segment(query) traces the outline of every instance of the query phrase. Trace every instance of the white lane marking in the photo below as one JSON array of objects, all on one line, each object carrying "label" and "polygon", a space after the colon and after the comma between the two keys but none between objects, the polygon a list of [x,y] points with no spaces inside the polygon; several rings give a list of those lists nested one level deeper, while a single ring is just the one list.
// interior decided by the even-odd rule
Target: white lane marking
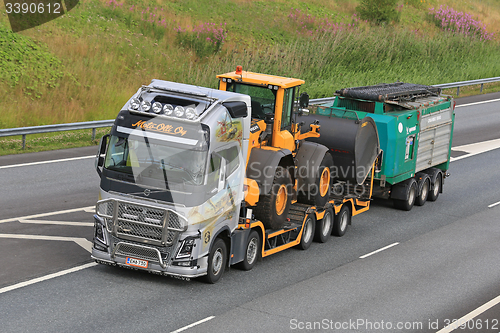
[{"label": "white lane marking", "polygon": [[15,239],[41,240],[60,241],[67,241],[74,242],[90,253],[92,252],[92,242],[91,242],[84,238],[70,237],[53,236],[37,235],[13,234],[0,234],[0,238]]},{"label": "white lane marking", "polygon": [[456,108],[470,106],[482,104],[487,103],[493,102],[497,102],[500,101],[500,99],[494,99],[492,100],[484,101],[472,103],[459,105],[456,105],[455,109]]},{"label": "white lane marking", "polygon": [[499,202],[494,203],[488,206],[488,208],[491,208],[496,206],[500,204],[500,200]]},{"label": "white lane marking", "polygon": [[58,211],[46,213],[37,214],[19,217],[11,218],[0,220],[0,223],[13,222],[21,220],[33,219],[50,216],[62,214],[71,213],[81,211],[89,212],[95,210],[95,206],[88,206],[90,207],[86,207],[71,209]]},{"label": "white lane marking", "polygon": [[397,242],[390,245],[384,247],[372,252],[359,257],[361,259],[367,258],[368,257],[372,255],[380,252],[390,248],[399,244],[399,242]]},{"label": "white lane marking", "polygon": [[30,280],[2,288],[0,288],[0,294],[17,289],[23,287],[40,282],[44,281],[61,276],[78,271],[91,267],[98,265],[98,264],[94,262],[79,266],[58,272]]},{"label": "white lane marking", "polygon": [[210,316],[206,318],[191,324],[174,331],[170,332],[173,333],[178,333],[186,330],[200,324],[208,321],[216,317],[214,316]]},{"label": "white lane marking", "polygon": [[34,224],[41,224],[56,225],[77,226],[94,226],[94,223],[88,222],[79,222],[59,221],[38,220],[31,220],[19,219],[20,224],[21,223]]},{"label": "white lane marking", "polygon": [[476,143],[459,146],[453,147],[452,148],[453,151],[458,151],[465,152],[468,154],[464,155],[450,158],[450,162],[473,156],[478,154],[500,148],[500,139],[493,139],[495,140],[490,140]]},{"label": "white lane marking", "polygon": [[470,320],[481,314],[496,305],[500,303],[500,296],[497,296],[497,297],[486,303],[478,308],[467,314],[461,318],[447,326],[435,333],[447,333],[457,329],[461,327],[461,325],[465,324]]},{"label": "white lane marking", "polygon": [[36,165],[53,163],[78,160],[84,159],[95,158],[95,155],[92,156],[90,156],[76,157],[63,159],[34,162],[19,164],[0,166],[0,169],[4,169],[18,167]]}]

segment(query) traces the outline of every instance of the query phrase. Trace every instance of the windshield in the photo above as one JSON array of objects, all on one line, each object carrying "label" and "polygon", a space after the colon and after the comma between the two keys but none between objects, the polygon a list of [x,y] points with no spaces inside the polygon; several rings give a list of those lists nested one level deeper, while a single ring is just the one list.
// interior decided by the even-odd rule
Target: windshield
[{"label": "windshield", "polygon": [[203,185],[205,176],[207,154],[207,150],[191,150],[178,148],[159,143],[150,142],[147,138],[134,136],[124,137],[113,135],[110,140],[109,147],[106,155],[104,167],[110,170],[133,175],[136,184],[141,185],[151,184],[152,180],[155,183],[156,187],[167,188],[169,183],[179,183],[191,185]]},{"label": "windshield", "polygon": [[275,106],[275,102],[277,90],[271,89],[267,87],[242,84],[234,82],[228,84],[227,91],[235,92],[248,95],[251,97],[252,118],[264,119],[268,116],[274,115]]}]

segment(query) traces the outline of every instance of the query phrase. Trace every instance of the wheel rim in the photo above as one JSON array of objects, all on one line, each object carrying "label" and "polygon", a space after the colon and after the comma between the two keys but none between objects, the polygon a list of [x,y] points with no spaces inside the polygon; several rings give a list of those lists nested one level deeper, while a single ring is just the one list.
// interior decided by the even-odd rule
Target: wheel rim
[{"label": "wheel rim", "polygon": [[428,196],[429,182],[426,181],[423,186],[421,193],[421,199],[422,201],[426,200],[427,196]]},{"label": "wheel rim", "polygon": [[278,192],[276,196],[276,203],[275,201],[276,211],[277,215],[282,215],[286,207],[287,197],[287,190],[285,185],[281,185],[278,190]]},{"label": "wheel rim", "polygon": [[323,221],[322,226],[322,232],[323,236],[328,236],[330,232],[330,228],[333,222],[332,219],[332,215],[329,213],[325,213],[325,214],[322,221]]},{"label": "wheel rim", "polygon": [[412,188],[410,190],[408,197],[408,204],[410,205],[414,202],[415,198],[415,188],[413,185]]},{"label": "wheel rim", "polygon": [[257,256],[257,248],[258,242],[256,238],[252,238],[249,243],[247,249],[247,253],[246,255],[248,264],[253,264]]},{"label": "wheel rim", "polygon": [[320,192],[321,197],[325,197],[328,192],[330,179],[330,172],[329,168],[325,167],[321,175],[320,180],[319,186]]},{"label": "wheel rim", "polygon": [[437,196],[439,192],[441,183],[441,180],[439,176],[436,180],[433,191],[434,196]]},{"label": "wheel rim", "polygon": [[222,250],[219,248],[214,254],[213,258],[212,267],[213,273],[214,275],[218,275],[220,272],[222,268],[223,260]]},{"label": "wheel rim", "polygon": [[307,218],[304,228],[303,234],[302,236],[305,243],[308,243],[310,239],[312,236],[312,222],[311,218]]},{"label": "wheel rim", "polygon": [[340,225],[341,232],[347,228],[348,220],[348,212],[346,211],[345,210],[341,216]]}]

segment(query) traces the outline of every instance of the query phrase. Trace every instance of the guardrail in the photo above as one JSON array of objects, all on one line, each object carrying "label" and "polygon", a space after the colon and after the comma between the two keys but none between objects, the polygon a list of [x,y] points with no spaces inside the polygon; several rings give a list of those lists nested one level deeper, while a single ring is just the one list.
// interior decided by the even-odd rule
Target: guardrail
[{"label": "guardrail", "polygon": [[451,83],[439,84],[433,86],[438,87],[444,89],[453,88],[457,88],[457,96],[459,95],[459,91],[460,87],[464,86],[477,85],[481,85],[480,92],[482,93],[483,89],[483,85],[486,83],[498,82],[500,81],[500,77],[492,77],[494,78],[479,79],[477,80],[463,81]]},{"label": "guardrail", "polygon": [[77,130],[92,129],[92,140],[96,139],[95,138],[97,128],[107,127],[111,127],[115,120],[103,120],[101,121],[94,121],[74,123],[60,124],[37,126],[16,128],[4,129],[0,129],[0,137],[14,136],[21,135],[22,137],[22,149],[25,149],[26,141],[26,135],[64,131]]},{"label": "guardrail", "polygon": [[[26,141],[26,135],[35,134],[54,132],[87,129],[92,129],[92,140],[95,140],[96,128],[109,127],[113,126],[114,120],[103,120],[101,121],[94,121],[74,123],[60,124],[37,126],[16,128],[4,129],[0,129],[0,137],[14,136],[21,135],[22,137],[22,148],[25,149]],[[482,92],[484,83],[500,82],[500,77],[490,78],[441,84],[433,85],[442,89],[453,88],[457,88],[457,95],[458,97],[460,87],[472,85],[481,85],[480,93]],[[325,103],[333,101],[336,97],[326,97],[328,98],[311,99],[309,104],[316,104]]]}]

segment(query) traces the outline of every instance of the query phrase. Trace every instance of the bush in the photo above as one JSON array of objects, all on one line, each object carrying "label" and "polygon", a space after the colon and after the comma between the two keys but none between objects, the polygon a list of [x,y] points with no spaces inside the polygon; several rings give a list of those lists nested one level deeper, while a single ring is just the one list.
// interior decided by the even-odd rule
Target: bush
[{"label": "bush", "polygon": [[433,22],[443,30],[464,35],[467,36],[479,38],[481,40],[491,40],[495,37],[493,33],[488,33],[486,29],[486,25],[478,20],[475,20],[469,13],[459,12],[450,7],[444,7],[441,5],[438,9],[430,8],[429,13]]},{"label": "bush", "polygon": [[187,47],[193,50],[200,59],[214,54],[220,51],[224,43],[227,36],[225,25],[220,24],[219,27],[213,23],[205,23],[197,26],[190,31],[187,29],[183,29],[179,27],[176,29],[177,33],[177,43],[182,46]]},{"label": "bush", "polygon": [[399,13],[396,7],[397,0],[361,0],[359,6],[355,9],[360,15],[361,19],[369,20],[378,24],[384,23],[388,23],[392,21],[399,21]]}]

